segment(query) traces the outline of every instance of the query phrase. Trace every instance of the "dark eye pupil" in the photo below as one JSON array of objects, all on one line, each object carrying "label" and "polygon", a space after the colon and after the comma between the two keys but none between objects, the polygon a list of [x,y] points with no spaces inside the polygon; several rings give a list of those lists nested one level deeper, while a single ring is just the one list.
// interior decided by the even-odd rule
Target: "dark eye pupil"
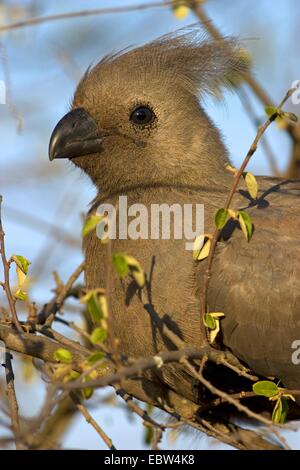
[{"label": "dark eye pupil", "polygon": [[145,106],[142,106],[137,108],[131,113],[130,120],[136,124],[143,125],[148,124],[152,122],[155,116],[152,110]]}]

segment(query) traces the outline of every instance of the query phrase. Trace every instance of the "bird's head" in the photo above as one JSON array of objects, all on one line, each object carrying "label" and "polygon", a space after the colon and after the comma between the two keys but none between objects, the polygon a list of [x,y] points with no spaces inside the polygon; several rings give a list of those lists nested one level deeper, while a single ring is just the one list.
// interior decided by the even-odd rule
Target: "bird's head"
[{"label": "bird's head", "polygon": [[218,132],[200,106],[202,95],[219,93],[222,86],[229,85],[233,78],[244,71],[246,66],[240,55],[240,50],[233,40],[212,41],[205,39],[197,29],[191,28],[161,38],[144,46],[106,57],[95,66],[87,71],[78,86],[73,99],[72,109],[57,125],[51,137],[49,152],[50,159],[68,158],[88,174],[99,190],[110,191],[138,185],[167,183],[172,184],[214,179],[215,172],[223,170],[227,156]]}]

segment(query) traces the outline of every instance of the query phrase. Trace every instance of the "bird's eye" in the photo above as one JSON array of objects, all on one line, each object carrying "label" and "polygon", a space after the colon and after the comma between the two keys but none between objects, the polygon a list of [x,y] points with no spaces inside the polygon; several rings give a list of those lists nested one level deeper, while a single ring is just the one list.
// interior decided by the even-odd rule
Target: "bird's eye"
[{"label": "bird's eye", "polygon": [[131,113],[130,117],[130,121],[131,121],[135,124],[142,126],[148,125],[148,124],[152,123],[155,118],[155,114],[154,113],[149,107],[145,106],[139,106]]}]

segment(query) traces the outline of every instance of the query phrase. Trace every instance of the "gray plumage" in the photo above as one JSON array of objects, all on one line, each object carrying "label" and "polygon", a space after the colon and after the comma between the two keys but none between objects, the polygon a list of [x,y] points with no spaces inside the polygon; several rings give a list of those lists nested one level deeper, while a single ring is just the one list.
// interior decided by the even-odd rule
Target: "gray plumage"
[{"label": "gray plumage", "polygon": [[[212,123],[199,103],[208,94],[217,94],[224,85],[229,86],[232,78],[246,69],[234,40],[215,42],[204,38],[194,29],[163,37],[145,46],[106,57],[86,73],[76,90],[71,111],[58,125],[53,134],[50,145],[50,158],[68,157],[91,178],[99,192],[92,206],[92,213],[102,201],[116,204],[120,193],[128,196],[128,204],[141,203],[148,207],[154,203],[205,204],[205,232],[212,232],[215,210],[223,206],[233,178],[224,170],[228,157],[219,132]],[[218,245],[208,297],[209,311],[223,311],[226,317],[221,321],[224,346],[229,348],[258,374],[278,377],[287,387],[300,388],[299,366],[292,365],[292,342],[300,337],[300,232],[299,209],[300,183],[260,177],[258,181],[261,190],[258,202],[252,205],[242,184],[234,199],[234,208],[247,208],[253,219],[255,231],[252,241],[247,243],[238,227],[232,226],[231,236]],[[203,340],[200,333],[200,294],[206,262],[196,263],[184,246],[185,240],[113,240],[112,251],[134,255],[149,275],[151,263],[155,260],[151,285],[151,297],[155,309],[188,345],[199,346]],[[113,335],[119,339],[119,350],[132,357],[149,356],[170,346],[155,328],[137,297],[132,294],[132,285],[122,284],[114,271],[112,277],[111,310]],[[128,391],[143,400],[158,404],[162,399],[185,415],[193,414],[199,402],[199,391],[189,373],[179,364],[147,372],[146,378],[126,382]],[[106,287],[107,251],[92,232],[84,241],[87,289]],[[129,119],[137,106],[147,106],[155,115],[155,120],[144,126],[138,126]]]}]

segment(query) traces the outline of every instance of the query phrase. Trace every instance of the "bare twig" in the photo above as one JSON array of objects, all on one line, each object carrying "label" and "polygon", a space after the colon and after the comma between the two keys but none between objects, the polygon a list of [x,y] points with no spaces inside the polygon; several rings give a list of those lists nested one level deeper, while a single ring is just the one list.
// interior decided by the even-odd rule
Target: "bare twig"
[{"label": "bare twig", "polygon": [[45,305],[41,311],[38,316],[38,323],[42,324],[46,322],[46,321],[50,323],[52,322],[55,315],[59,310],[61,308],[64,301],[71,289],[73,285],[83,271],[85,265],[83,261],[76,269],[72,274],[66,283],[61,290],[52,300],[52,301]]},{"label": "bare twig", "polygon": [[10,264],[6,257],[5,248],[5,234],[3,230],[2,221],[2,196],[0,196],[0,245],[1,257],[3,266],[4,274],[4,282],[1,284],[5,292],[9,305],[13,323],[18,331],[22,333],[22,329],[19,322],[16,309],[16,300],[13,296],[10,286],[10,278],[9,274],[10,268]]},{"label": "bare twig", "polygon": [[100,8],[85,10],[74,12],[51,15],[42,17],[30,18],[29,19],[6,25],[0,27],[0,33],[2,32],[14,30],[22,28],[55,21],[76,18],[100,15],[119,13],[127,13],[135,11],[144,11],[149,9],[160,8],[165,8],[173,5],[173,0],[168,0],[161,2],[163,1],[150,2],[146,4],[134,5],[127,5],[115,7],[107,8]]},{"label": "bare twig", "polygon": [[[256,115],[250,100],[246,92],[241,88],[239,91],[239,97],[243,106],[252,122],[252,123],[256,130],[258,128],[261,122],[259,118]],[[277,176],[281,176],[277,164],[276,159],[266,137],[262,135],[261,143],[268,161],[269,165],[272,175]]]},{"label": "bare twig", "polygon": [[116,394],[122,398],[125,402],[130,410],[134,413],[138,415],[143,421],[145,426],[150,426],[161,429],[163,431],[169,426],[167,425],[161,424],[157,422],[143,409],[136,404],[133,400],[132,396],[128,394],[125,390],[118,388],[116,390]]},{"label": "bare twig", "polygon": [[20,434],[20,430],[19,415],[18,411],[19,409],[15,390],[14,381],[14,376],[12,364],[11,360],[12,356],[9,350],[6,348],[5,355],[5,363],[1,365],[5,368],[6,384],[6,397],[7,395],[9,413],[11,421],[11,426],[15,439],[16,448],[18,449],[22,447],[19,440],[18,435]]},{"label": "bare twig", "polygon": [[79,398],[77,394],[71,391],[70,396],[74,402],[77,408],[82,414],[86,420],[95,430],[110,450],[116,450],[115,446],[113,445],[112,441],[106,434],[100,426],[94,419],[90,414],[86,407],[83,405]]}]

